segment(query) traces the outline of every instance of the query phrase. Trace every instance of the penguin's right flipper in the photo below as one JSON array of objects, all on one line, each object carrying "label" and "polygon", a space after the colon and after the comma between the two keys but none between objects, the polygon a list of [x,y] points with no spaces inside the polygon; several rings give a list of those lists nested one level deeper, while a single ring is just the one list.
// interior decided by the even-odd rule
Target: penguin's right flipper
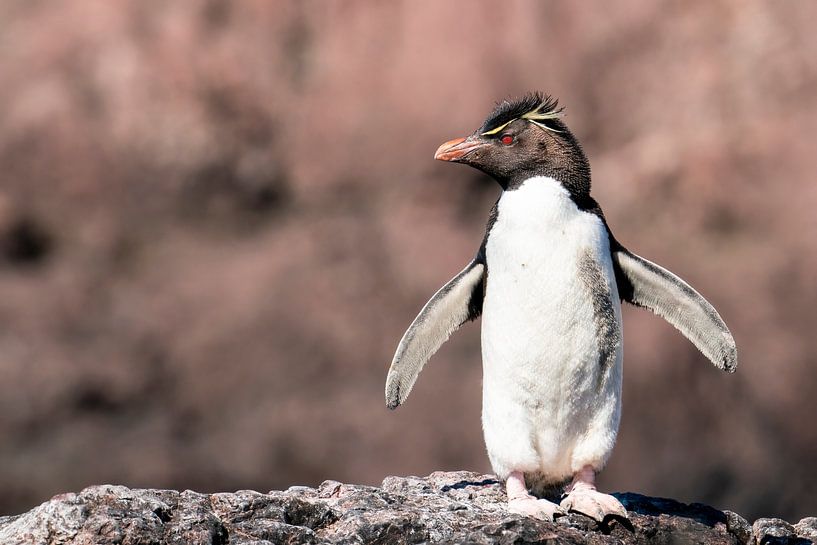
[{"label": "penguin's right flipper", "polygon": [[387,406],[392,410],[403,403],[408,396],[422,368],[428,360],[450,336],[455,331],[463,324],[481,315],[484,290],[485,263],[478,257],[456,276],[440,289],[426,304],[405,333],[398,346],[387,376],[385,394]]},{"label": "penguin's right flipper", "polygon": [[646,308],[663,318],[677,329],[686,337],[715,365],[725,371],[734,372],[737,364],[737,352],[735,342],[725,323],[711,304],[688,284],[680,278],[669,271],[619,246],[613,253],[619,294],[622,299],[634,305]]}]

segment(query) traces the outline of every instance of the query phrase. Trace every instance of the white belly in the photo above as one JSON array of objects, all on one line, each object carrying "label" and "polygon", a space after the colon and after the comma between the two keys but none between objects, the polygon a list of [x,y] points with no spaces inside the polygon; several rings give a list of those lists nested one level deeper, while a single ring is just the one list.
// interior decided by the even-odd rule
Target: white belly
[{"label": "white belly", "polygon": [[[496,473],[502,478],[512,471],[533,472],[557,483],[587,464],[602,468],[614,445],[620,414],[621,368],[621,327],[620,306],[605,227],[597,216],[578,210],[561,184],[549,178],[536,177],[525,182],[520,188],[504,193],[498,204],[498,216],[486,243],[488,277],[482,317],[483,387],[483,425],[488,453]],[[599,306],[603,302],[608,310],[607,328],[600,328]],[[601,283],[604,290],[592,290]]]}]

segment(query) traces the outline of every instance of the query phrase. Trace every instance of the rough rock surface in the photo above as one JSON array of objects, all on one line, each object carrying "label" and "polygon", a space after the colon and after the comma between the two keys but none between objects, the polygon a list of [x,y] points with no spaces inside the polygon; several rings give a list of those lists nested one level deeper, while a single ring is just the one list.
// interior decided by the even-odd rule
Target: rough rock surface
[{"label": "rough rock surface", "polygon": [[630,513],[631,526],[615,520],[601,525],[581,515],[571,514],[551,523],[511,514],[506,510],[503,486],[492,476],[469,472],[438,472],[425,477],[387,477],[380,488],[325,480],[318,488],[296,487],[264,494],[254,491],[208,494],[185,491],[138,489],[108,485],[89,487],[77,494],[63,494],[22,515],[0,518],[0,542],[5,545],[26,544],[156,544],[260,545],[286,543],[500,543],[504,544],[549,543],[627,544],[632,543],[671,544],[813,543],[814,519],[805,519],[794,526],[777,519],[759,519],[752,527],[740,516],[700,504],[683,504],[675,501],[627,493],[617,495]]}]

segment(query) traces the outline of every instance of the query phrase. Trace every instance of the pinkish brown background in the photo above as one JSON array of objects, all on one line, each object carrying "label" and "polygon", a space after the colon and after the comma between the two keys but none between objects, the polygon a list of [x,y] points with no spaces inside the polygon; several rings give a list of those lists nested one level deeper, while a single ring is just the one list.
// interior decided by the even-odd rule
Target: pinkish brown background
[{"label": "pinkish brown background", "polygon": [[440,142],[472,132],[498,99],[537,88],[559,96],[593,166],[594,192],[621,242],[685,277],[716,305],[734,333],[741,358],[736,376],[717,371],[669,326],[644,311],[626,309],[624,412],[619,442],[601,483],[605,490],[627,490],[713,504],[753,517],[817,515],[817,214],[817,3],[789,1],[527,2],[93,1],[55,3],[7,0],[0,10],[0,515],[23,511],[57,493],[96,483],[216,490],[279,488],[329,479],[375,484],[388,474],[423,474],[442,469],[489,470],[481,438],[479,325],[468,325],[433,358],[405,406],[392,413],[383,406],[384,376],[398,339],[428,297],[471,258],[483,235],[484,223],[499,187],[474,170],[431,160]]}]

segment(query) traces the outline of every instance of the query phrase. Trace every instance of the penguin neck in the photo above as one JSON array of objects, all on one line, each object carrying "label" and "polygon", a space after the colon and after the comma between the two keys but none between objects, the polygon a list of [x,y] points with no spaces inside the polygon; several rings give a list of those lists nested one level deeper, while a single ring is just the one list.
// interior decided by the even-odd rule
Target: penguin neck
[{"label": "penguin neck", "polygon": [[581,148],[577,145],[567,153],[555,153],[548,157],[546,161],[538,162],[516,168],[502,176],[495,176],[496,180],[505,191],[512,191],[519,188],[525,181],[537,177],[551,178],[559,182],[568,192],[579,207],[584,208],[583,204],[590,200],[591,174],[589,163]]},{"label": "penguin neck", "polygon": [[566,191],[570,198],[580,210],[586,210],[594,208],[598,205],[590,195],[590,178],[589,167],[585,169],[572,169],[556,168],[546,165],[540,165],[539,168],[529,170],[523,169],[516,171],[506,178],[497,180],[504,192],[516,191],[525,184],[529,185],[539,183],[545,178],[557,183]]},{"label": "penguin neck", "polygon": [[582,212],[575,203],[566,188],[557,180],[551,177],[541,176],[535,176],[526,180],[515,189],[503,192],[498,204],[498,221],[506,228],[519,233],[530,232],[540,233],[561,227]]}]

